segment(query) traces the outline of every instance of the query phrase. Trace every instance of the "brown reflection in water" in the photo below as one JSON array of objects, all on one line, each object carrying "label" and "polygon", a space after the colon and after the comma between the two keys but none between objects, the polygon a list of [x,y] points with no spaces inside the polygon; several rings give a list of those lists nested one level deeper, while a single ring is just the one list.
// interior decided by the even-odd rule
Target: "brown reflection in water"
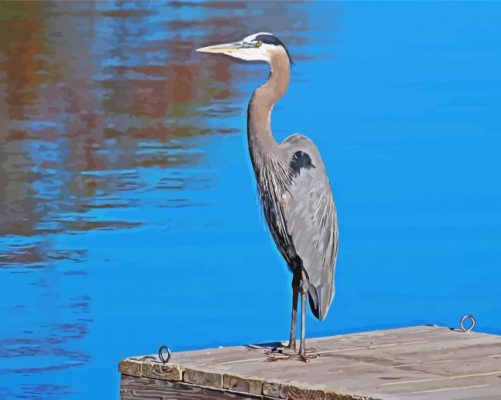
[{"label": "brown reflection in water", "polygon": [[31,88],[40,84],[41,79],[37,72],[41,66],[38,58],[42,46],[40,33],[43,28],[43,21],[39,13],[44,5],[35,3],[28,5],[21,3],[7,2],[2,5],[2,22],[0,26],[0,50],[3,54],[2,68],[5,73],[4,81],[7,87],[0,92],[5,95],[7,118],[14,120],[21,120],[27,118],[26,106],[32,103],[35,99],[36,94]]},{"label": "brown reflection in water", "polygon": [[[107,229],[113,230],[132,229],[151,222],[120,217],[104,220],[102,210],[110,212],[148,206],[173,208],[203,206],[203,201],[191,199],[188,191],[208,189],[216,180],[200,167],[198,175],[188,172],[206,158],[202,137],[240,133],[241,124],[221,123],[241,114],[246,95],[238,85],[252,71],[219,57],[202,59],[194,50],[203,45],[238,39],[253,32],[271,29],[289,43],[297,43],[296,33],[306,28],[307,16],[303,8],[283,2],[172,2],[4,2],[0,6],[0,245],[0,272],[19,273],[41,268],[40,274],[26,281],[26,286],[36,294],[25,304],[13,304],[10,314],[26,313],[37,303],[37,317],[24,316],[30,327],[11,338],[0,337],[0,356],[54,359],[38,366],[4,371],[0,373],[39,374],[48,371],[79,367],[89,362],[91,356],[71,347],[88,334],[92,322],[91,297],[84,291],[64,298],[57,289],[72,279],[88,279],[86,259],[91,249],[60,248],[58,236]],[[64,398],[73,388],[46,383],[38,385],[24,385],[19,389],[26,398]],[[147,193],[161,190],[163,201],[148,198]],[[63,260],[74,267],[61,270],[57,269]]]},{"label": "brown reflection in water", "polygon": [[[199,45],[235,39],[251,32],[271,26],[277,34],[284,34],[286,40],[295,41],[285,33],[292,25],[296,30],[304,28],[306,18],[303,11],[286,3],[211,2],[207,3],[159,3],[27,2],[7,2],[2,5],[0,31],[0,93],[5,105],[0,113],[0,121],[3,131],[0,137],[0,233],[29,236],[43,232],[61,232],[63,226],[53,219],[57,213],[80,212],[83,216],[93,210],[96,198],[108,199],[106,203],[115,204],[117,192],[133,192],[146,186],[140,174],[130,175],[138,168],[161,168],[167,171],[197,164],[204,156],[203,152],[191,153],[185,152],[196,145],[193,139],[203,135],[237,133],[240,129],[214,124],[212,116],[237,115],[242,110],[234,103],[241,98],[233,83],[245,70],[220,57],[202,61],[193,51]],[[106,221],[75,222],[74,228],[84,230],[135,226],[145,221],[106,222]],[[205,10],[204,17],[169,19],[170,12],[180,13],[195,8]],[[160,144],[155,151],[142,153],[143,145],[150,141]],[[92,171],[109,173],[81,175]],[[48,219],[57,223],[44,227]],[[158,188],[166,189],[160,181]]]},{"label": "brown reflection in water", "polygon": [[46,261],[70,260],[76,262],[81,261],[85,254],[85,250],[59,250],[51,248],[47,249],[40,245],[30,245],[26,246],[13,246],[10,253],[0,253],[0,265],[4,264],[13,265],[17,264],[22,266],[26,265],[37,266],[43,265]]}]

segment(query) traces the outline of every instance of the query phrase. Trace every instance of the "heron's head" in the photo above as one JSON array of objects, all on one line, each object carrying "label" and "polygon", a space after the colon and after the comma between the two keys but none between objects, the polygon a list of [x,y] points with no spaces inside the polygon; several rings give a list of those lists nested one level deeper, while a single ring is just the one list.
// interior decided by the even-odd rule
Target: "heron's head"
[{"label": "heron's head", "polygon": [[265,32],[260,32],[248,36],[241,40],[236,42],[213,45],[197,49],[198,52],[217,54],[223,54],[238,59],[246,61],[261,61],[270,63],[273,56],[277,54],[284,54],[288,57],[291,64],[293,63],[289,53],[283,42],[271,33]]}]

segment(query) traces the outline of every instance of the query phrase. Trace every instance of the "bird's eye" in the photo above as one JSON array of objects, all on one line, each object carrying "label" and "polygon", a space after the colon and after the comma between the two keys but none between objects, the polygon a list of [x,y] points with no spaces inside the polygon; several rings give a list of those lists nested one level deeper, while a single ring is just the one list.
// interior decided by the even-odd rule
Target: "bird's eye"
[{"label": "bird's eye", "polygon": [[261,47],[262,43],[262,41],[257,41],[255,46],[258,48]]}]

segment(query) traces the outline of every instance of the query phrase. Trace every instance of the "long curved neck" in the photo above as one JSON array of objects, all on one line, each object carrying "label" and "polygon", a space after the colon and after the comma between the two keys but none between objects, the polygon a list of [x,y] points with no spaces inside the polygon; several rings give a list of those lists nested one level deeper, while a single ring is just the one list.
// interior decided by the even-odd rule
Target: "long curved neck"
[{"label": "long curved neck", "polygon": [[249,148],[255,169],[260,167],[257,165],[261,159],[266,158],[266,154],[273,154],[273,149],[279,145],[274,138],[271,129],[271,114],[274,104],[286,93],[290,79],[290,64],[288,56],[283,48],[279,48],[272,57],[270,63],[271,71],[267,82],[254,91],[248,107],[248,119],[247,124]]}]

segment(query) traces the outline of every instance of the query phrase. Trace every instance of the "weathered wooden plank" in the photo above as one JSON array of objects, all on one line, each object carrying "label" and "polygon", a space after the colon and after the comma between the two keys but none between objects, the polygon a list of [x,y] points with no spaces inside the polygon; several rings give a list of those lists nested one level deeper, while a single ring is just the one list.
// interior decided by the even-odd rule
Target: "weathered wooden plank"
[{"label": "weathered wooden plank", "polygon": [[187,400],[220,400],[224,399],[249,400],[262,399],[262,396],[254,396],[226,391],[220,391],[213,389],[203,388],[179,382],[172,382],[161,380],[145,378],[141,378],[123,375],[121,380],[120,399],[123,400]]},{"label": "weathered wooden plank", "polygon": [[183,381],[187,383],[193,384],[198,386],[207,387],[218,389],[223,389],[223,375],[220,373],[212,372],[208,371],[198,370],[188,368],[185,369]]},{"label": "weathered wooden plank", "polygon": [[[194,388],[217,391],[222,399],[227,394],[267,399],[318,399],[322,400],[373,399],[476,399],[501,398],[501,337],[487,334],[458,332],[445,328],[425,326],[363,333],[308,340],[308,347],[314,347],[319,357],[306,363],[293,359],[270,362],[265,353],[270,349],[263,347],[236,347],[174,353],[170,364],[163,364],[149,360],[143,362],[129,359],[121,362],[120,371],[123,377],[131,375],[140,379],[151,378],[171,384],[181,384],[189,387],[193,393]],[[143,387],[132,392],[125,385],[127,398],[136,399],[138,395],[146,396],[148,388]]]},{"label": "weathered wooden plank", "polygon": [[263,382],[262,391],[263,395],[277,398],[280,397],[281,389],[281,383],[279,382]]},{"label": "weathered wooden plank", "polygon": [[260,395],[262,394],[262,387],[263,381],[252,377],[244,377],[239,375],[231,374],[224,374],[223,381],[223,387],[230,390],[234,391]]},{"label": "weathered wooden plank", "polygon": [[142,376],[142,364],[141,362],[130,359],[125,359],[127,360],[122,360],[119,365],[119,372],[124,375],[126,375],[140,377]]},{"label": "weathered wooden plank", "polygon": [[183,369],[177,365],[168,363],[168,364],[157,363],[157,362],[146,361],[142,363],[141,377],[173,381],[181,381],[183,377]]},{"label": "weathered wooden plank", "polygon": [[448,399],[460,400],[465,399],[473,399],[478,400],[491,397],[501,398],[501,393],[499,385],[500,377],[493,375],[489,376],[461,376],[436,378],[435,380],[414,380],[402,382],[397,382],[393,385],[388,385],[382,388],[389,398],[406,398],[413,399],[430,398],[443,400]]}]

